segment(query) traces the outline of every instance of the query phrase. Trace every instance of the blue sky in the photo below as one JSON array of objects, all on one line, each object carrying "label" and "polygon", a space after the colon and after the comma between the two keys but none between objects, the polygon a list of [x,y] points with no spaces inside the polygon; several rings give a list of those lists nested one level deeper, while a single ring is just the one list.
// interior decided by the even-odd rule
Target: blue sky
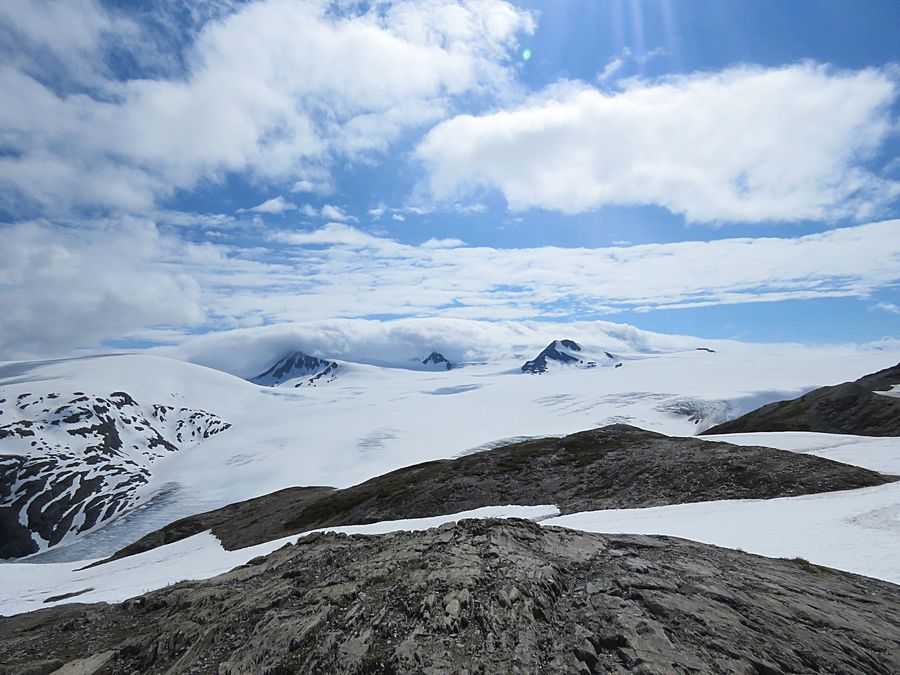
[{"label": "blue sky", "polygon": [[758,341],[867,342],[898,337],[900,310],[900,173],[898,121],[900,7],[894,2],[577,1],[513,2],[490,0],[375,3],[211,0],[191,3],[33,1],[0,7],[0,74],[6,99],[0,108],[0,267],[0,358],[65,353],[88,347],[176,343],[194,334],[309,320],[427,317],[560,322],[605,319],[657,331]]}]

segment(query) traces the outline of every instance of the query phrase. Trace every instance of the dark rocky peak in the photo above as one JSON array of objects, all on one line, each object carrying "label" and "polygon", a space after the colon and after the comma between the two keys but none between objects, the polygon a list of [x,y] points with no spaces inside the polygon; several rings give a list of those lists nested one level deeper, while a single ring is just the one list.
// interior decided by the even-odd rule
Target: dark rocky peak
[{"label": "dark rocky peak", "polygon": [[325,360],[306,354],[301,351],[296,351],[281,358],[267,370],[251,379],[253,383],[265,386],[276,386],[286,381],[300,377],[318,374],[326,369],[334,370],[337,366],[336,362]]},{"label": "dark rocky peak", "polygon": [[423,364],[433,366],[438,366],[450,371],[455,365],[452,363],[441,354],[435,351],[434,351],[421,361]]},{"label": "dark rocky peak", "polygon": [[581,352],[581,346],[572,340],[565,339],[563,340],[555,340],[542,350],[535,359],[526,362],[521,368],[522,372],[534,374],[538,374],[546,372],[548,368],[548,361],[555,361],[561,363],[575,363],[582,360],[568,352]]}]

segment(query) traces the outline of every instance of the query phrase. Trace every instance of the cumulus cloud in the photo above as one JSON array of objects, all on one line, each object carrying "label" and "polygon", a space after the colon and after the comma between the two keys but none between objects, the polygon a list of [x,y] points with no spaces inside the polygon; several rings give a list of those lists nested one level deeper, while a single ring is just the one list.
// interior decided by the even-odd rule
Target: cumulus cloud
[{"label": "cumulus cloud", "polygon": [[64,353],[74,348],[91,345],[103,339],[153,325],[170,324],[181,326],[197,325],[206,318],[201,302],[199,285],[191,275],[169,265],[172,258],[186,259],[184,242],[160,234],[154,225],[144,222],[125,222],[114,228],[65,230],[42,223],[24,223],[0,229],[0,351],[4,358]]},{"label": "cumulus cloud", "polygon": [[899,92],[894,78],[884,70],[840,71],[808,62],[781,68],[737,67],[717,73],[700,73],[655,80],[627,79],[621,91],[607,93],[581,83],[557,84],[518,107],[480,116],[460,115],[439,124],[428,133],[415,152],[428,169],[427,188],[438,200],[449,200],[485,187],[500,190],[513,211],[540,207],[574,214],[607,205],[657,205],[697,222],[732,221],[753,222],[805,219],[868,218],[900,195],[900,183],[873,174],[864,163],[882,147],[894,124],[889,111]]},{"label": "cumulus cloud", "polygon": [[[364,11],[359,5],[266,0],[242,5],[225,16],[207,21],[191,39],[182,75],[118,80],[111,77],[75,92],[57,87],[60,77],[37,77],[34,57],[27,66],[5,56],[18,54],[17,44],[0,43],[0,88],[5,94],[0,120],[4,151],[0,159],[0,205],[14,210],[26,202],[57,213],[78,205],[144,209],[180,189],[190,189],[203,180],[218,181],[226,174],[245,172],[262,181],[291,181],[297,191],[321,190],[329,184],[328,169],[334,159],[382,149],[406,129],[444,117],[453,96],[505,87],[510,77],[505,55],[520,33],[534,30],[530,15],[501,0],[376,3]],[[82,61],[103,58],[103,48],[89,49],[93,39],[102,45],[112,15],[99,4],[87,2],[52,5],[84,19],[84,26],[57,47],[65,53],[83,53]],[[48,21],[19,20],[15,27],[24,40],[43,41]],[[16,2],[16,16],[38,13],[19,11]]]}]

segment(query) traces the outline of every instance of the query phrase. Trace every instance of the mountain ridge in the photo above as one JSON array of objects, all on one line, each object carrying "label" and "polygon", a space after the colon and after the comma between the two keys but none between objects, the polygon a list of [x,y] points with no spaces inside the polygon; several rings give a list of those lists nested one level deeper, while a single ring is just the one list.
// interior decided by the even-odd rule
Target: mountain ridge
[{"label": "mountain ridge", "polygon": [[710,428],[704,431],[704,435],[774,431],[807,431],[878,436],[900,436],[900,398],[882,394],[900,383],[900,363],[850,382],[818,388],[795,399],[771,403],[738,418]]},{"label": "mountain ridge", "polygon": [[439,460],[408,466],[342,490],[326,487],[295,487],[177,521],[138,540],[111,556],[109,560],[139,553],[211,529],[227,549],[239,548],[322,527],[441,515],[502,503],[526,505],[557,504],[563,513],[611,508],[632,508],[720,499],[771,498],[880,485],[898,479],[829,460],[772,449],[666,436],[624,425],[614,425],[557,438],[545,438],[516,443],[449,460]]}]

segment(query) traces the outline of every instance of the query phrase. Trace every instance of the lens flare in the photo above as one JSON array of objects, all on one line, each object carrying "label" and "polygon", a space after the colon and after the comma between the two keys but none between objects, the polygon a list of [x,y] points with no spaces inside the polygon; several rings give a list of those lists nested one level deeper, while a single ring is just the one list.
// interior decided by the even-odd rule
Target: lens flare
[{"label": "lens flare", "polygon": [[528,61],[531,57],[532,53],[530,49],[526,48],[527,49],[524,49],[521,56],[524,61]]}]

